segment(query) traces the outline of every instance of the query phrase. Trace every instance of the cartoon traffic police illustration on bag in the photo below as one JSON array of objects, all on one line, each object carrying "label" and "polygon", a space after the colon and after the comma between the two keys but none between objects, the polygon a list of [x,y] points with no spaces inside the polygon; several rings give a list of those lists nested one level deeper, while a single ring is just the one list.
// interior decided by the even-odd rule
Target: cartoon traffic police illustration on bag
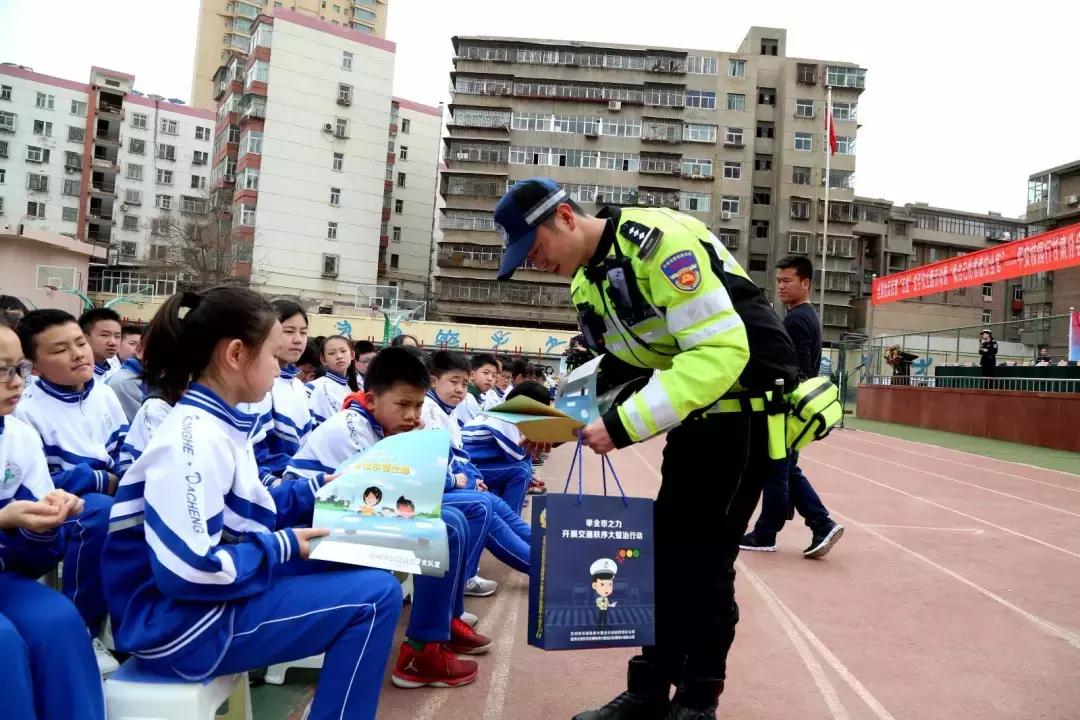
[{"label": "cartoon traffic police illustration on bag", "polygon": [[597,627],[605,627],[608,622],[608,610],[616,606],[618,602],[613,602],[608,599],[614,591],[614,577],[617,572],[617,566],[614,560],[607,558],[602,558],[595,561],[590,567],[590,573],[592,577],[592,588],[597,595],[595,602],[597,609]]}]

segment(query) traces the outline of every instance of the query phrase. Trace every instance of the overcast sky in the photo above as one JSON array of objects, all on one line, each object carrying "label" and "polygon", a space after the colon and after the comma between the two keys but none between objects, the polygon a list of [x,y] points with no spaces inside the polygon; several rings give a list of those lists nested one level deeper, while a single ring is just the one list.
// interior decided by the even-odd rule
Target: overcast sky
[{"label": "overcast sky", "polygon": [[[788,29],[788,55],[854,62],[868,69],[867,89],[860,99],[856,186],[857,194],[980,212],[994,210],[1016,216],[1025,212],[1026,178],[1031,173],[1080,158],[1080,65],[1076,60],[1076,31],[1080,24],[1080,3],[1073,0],[1030,0],[999,5],[919,1],[854,5],[803,0],[760,0],[742,3],[716,3],[705,0],[628,0],[601,2],[558,0],[526,5],[508,0],[390,0],[388,36],[398,44],[394,93],[426,104],[448,99],[451,35],[507,35],[685,47],[734,51],[752,24]],[[91,64],[136,74],[136,88],[168,97],[189,98],[198,0],[0,0],[0,60],[31,66],[39,72],[85,81]],[[890,14],[875,14],[864,7],[888,5]]]}]

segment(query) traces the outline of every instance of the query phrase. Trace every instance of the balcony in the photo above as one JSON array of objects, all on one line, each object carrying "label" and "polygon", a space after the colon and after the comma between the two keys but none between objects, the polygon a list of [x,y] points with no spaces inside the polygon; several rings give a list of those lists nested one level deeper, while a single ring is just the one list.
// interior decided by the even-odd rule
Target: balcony
[{"label": "balcony", "polygon": [[445,197],[461,197],[490,198],[494,199],[501,198],[506,188],[506,178],[494,178],[488,179],[477,177],[476,178],[448,175],[444,175],[441,191]]},{"label": "balcony", "polygon": [[796,67],[796,81],[801,84],[812,85],[816,85],[818,80],[818,66],[814,64],[802,63],[798,63]]},{"label": "balcony", "polygon": [[99,129],[94,136],[94,140],[95,144],[102,145],[119,146],[121,141],[120,136],[118,131],[113,133]]},{"label": "balcony", "polygon": [[681,156],[668,156],[660,157],[656,156],[642,155],[640,158],[639,173],[644,174],[677,176],[681,175]]},{"label": "balcony", "polygon": [[95,223],[110,226],[114,223],[111,211],[91,208],[88,213],[88,217],[91,223]]},{"label": "balcony", "polygon": [[636,204],[640,206],[653,207],[663,207],[678,210],[680,205],[679,193],[677,192],[640,188],[638,194]]},{"label": "balcony", "polygon": [[124,120],[125,114],[122,106],[117,104],[102,101],[96,108],[97,116],[112,119]]},{"label": "balcony", "polygon": [[440,220],[439,226],[442,231],[470,231],[495,232],[494,221],[492,217],[461,217],[443,216]]},{"label": "balcony", "polygon": [[470,251],[439,249],[437,256],[437,262],[440,267],[449,268],[497,269],[501,260],[501,248],[494,246],[486,249],[479,248]]},{"label": "balcony", "polygon": [[93,195],[115,195],[116,191],[116,186],[115,182],[99,181],[92,181],[90,189],[90,193]]},{"label": "balcony", "polygon": [[670,143],[677,144],[682,142],[682,129],[681,125],[675,125],[667,126],[646,124],[643,126],[641,140],[644,142],[651,142]]}]

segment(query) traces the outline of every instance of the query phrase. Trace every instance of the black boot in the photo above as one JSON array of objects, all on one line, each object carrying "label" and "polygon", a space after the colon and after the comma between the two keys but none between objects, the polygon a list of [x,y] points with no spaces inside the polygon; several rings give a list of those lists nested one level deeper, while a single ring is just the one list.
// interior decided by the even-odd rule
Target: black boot
[{"label": "black boot", "polygon": [[640,656],[636,656],[628,662],[627,683],[627,690],[619,695],[606,705],[598,709],[585,711],[574,716],[573,720],[664,720],[670,704],[669,698],[671,682],[656,666],[646,661]]},{"label": "black boot", "polygon": [[719,697],[722,693],[724,688],[724,680],[712,678],[696,678],[680,685],[668,712],[663,720],[716,720],[716,711]]}]

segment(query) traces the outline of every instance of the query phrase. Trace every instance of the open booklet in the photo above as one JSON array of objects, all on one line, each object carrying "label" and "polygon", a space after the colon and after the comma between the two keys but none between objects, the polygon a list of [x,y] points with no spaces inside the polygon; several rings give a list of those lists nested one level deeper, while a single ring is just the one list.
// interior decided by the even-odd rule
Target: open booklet
[{"label": "open booklet", "polygon": [[590,422],[600,417],[596,403],[596,374],[599,363],[599,358],[581,366],[564,379],[561,385],[561,391],[553,407],[520,395],[483,413],[515,425],[529,441],[540,443],[576,442],[578,431]]},{"label": "open booklet", "polygon": [[313,540],[310,558],[439,577],[445,574],[449,562],[446,529],[440,513],[451,438],[444,429],[424,432],[411,432],[390,436],[347,460],[336,471],[339,477],[322,487],[316,497],[312,527],[331,530],[330,535]]}]

